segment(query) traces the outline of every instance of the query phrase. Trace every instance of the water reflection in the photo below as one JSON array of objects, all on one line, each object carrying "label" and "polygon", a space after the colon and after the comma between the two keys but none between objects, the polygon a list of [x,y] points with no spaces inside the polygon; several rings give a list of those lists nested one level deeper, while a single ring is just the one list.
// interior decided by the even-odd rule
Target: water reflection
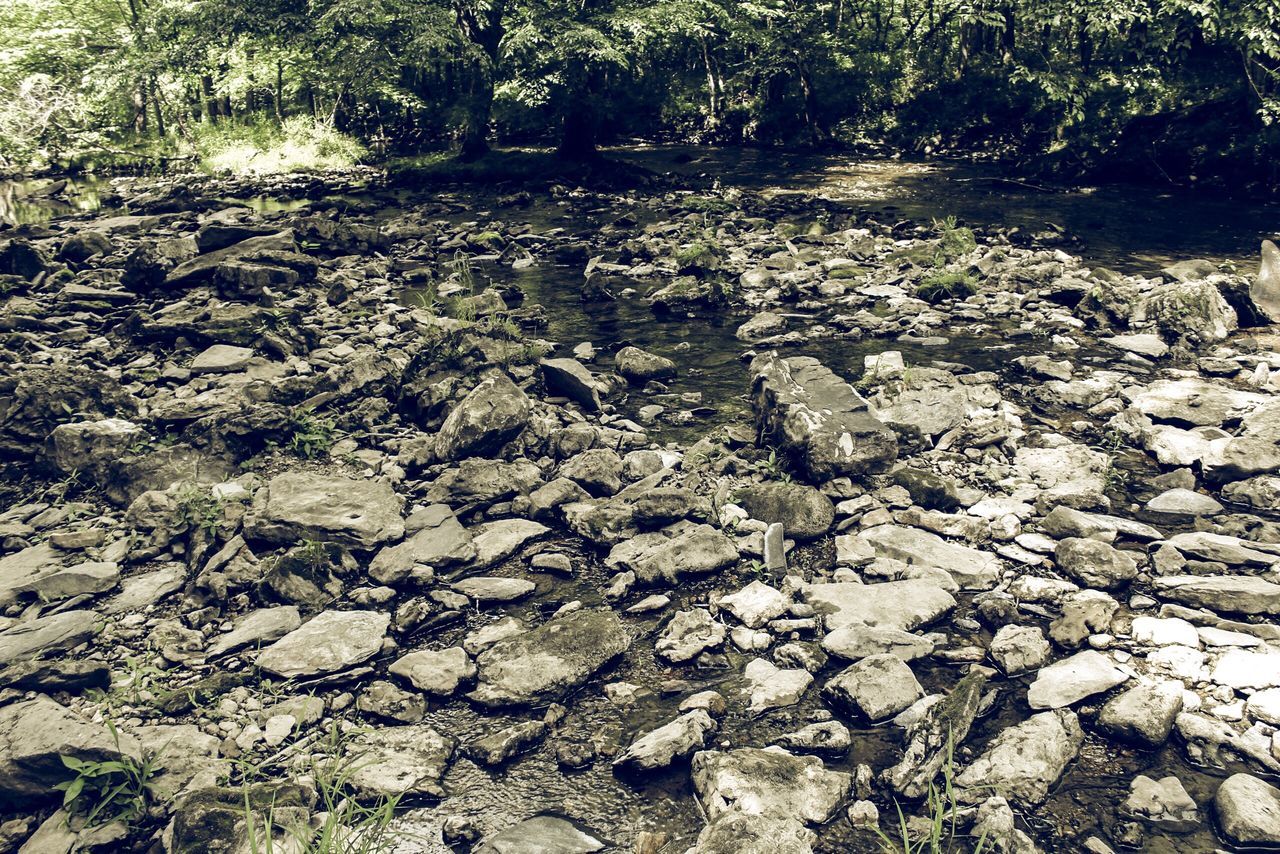
[{"label": "water reflection", "polygon": [[100,178],[10,180],[0,182],[0,224],[17,225],[41,224],[58,217],[99,210],[102,205],[101,196],[107,188],[107,180]]}]

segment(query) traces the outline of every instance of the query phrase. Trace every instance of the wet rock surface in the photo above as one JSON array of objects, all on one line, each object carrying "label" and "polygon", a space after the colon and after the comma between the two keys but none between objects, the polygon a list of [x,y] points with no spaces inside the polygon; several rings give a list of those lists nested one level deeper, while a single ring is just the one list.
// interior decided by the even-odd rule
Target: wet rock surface
[{"label": "wet rock surface", "polygon": [[[1253,279],[1202,260],[1126,274],[1091,265],[1033,234],[880,216],[830,199],[651,182],[627,193],[554,184],[516,196],[449,189],[413,193],[365,172],[243,183],[181,177],[120,182],[128,213],[77,214],[0,236],[7,270],[0,315],[0,850],[216,851],[244,843],[246,810],[277,826],[319,820],[330,795],[394,807],[400,850],[876,852],[898,809],[919,820],[930,784],[954,783],[961,834],[987,832],[1002,850],[1195,850],[1280,843],[1280,359],[1274,318],[1278,256],[1269,246]],[[100,828],[83,825],[94,789],[58,807],[86,762],[153,775],[136,813]],[[300,205],[261,211],[227,201],[254,191],[307,197]],[[972,292],[939,299],[929,283],[942,274],[973,280]]]}]

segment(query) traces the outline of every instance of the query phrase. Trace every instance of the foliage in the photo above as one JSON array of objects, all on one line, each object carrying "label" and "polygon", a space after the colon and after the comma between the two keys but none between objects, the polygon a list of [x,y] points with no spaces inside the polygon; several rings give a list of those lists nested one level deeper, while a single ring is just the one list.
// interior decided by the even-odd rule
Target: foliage
[{"label": "foliage", "polygon": [[210,171],[240,174],[262,174],[343,168],[356,164],[368,154],[359,142],[324,121],[307,116],[292,116],[279,123],[263,120],[240,124],[201,125],[194,135],[192,147],[200,162]]},{"label": "foliage", "polygon": [[959,272],[936,272],[926,277],[916,289],[915,293],[917,297],[932,304],[937,304],[950,299],[964,299],[976,293],[978,281],[973,276]]},{"label": "foliage", "polygon": [[954,742],[949,734],[943,768],[943,784],[941,790],[931,781],[925,802],[927,829],[923,839],[912,831],[900,804],[895,801],[898,822],[896,839],[875,828],[885,854],[953,854],[960,851],[969,851],[973,854],[983,854],[990,849],[984,832],[970,848],[957,843],[959,804],[953,787],[954,771]]},{"label": "foliage", "polygon": [[305,459],[314,459],[327,454],[334,444],[334,422],[330,419],[319,417],[310,410],[298,409],[291,412],[288,427],[287,449],[296,456]]},{"label": "foliage", "polygon": [[[88,827],[94,827],[115,822],[131,823],[145,815],[147,804],[147,783],[158,768],[149,758],[140,762],[121,752],[119,759],[94,761],[66,755],[60,757],[63,764],[77,775],[55,787],[64,792],[63,807],[70,812],[83,816]],[[114,724],[108,720],[107,724],[119,753],[120,749],[120,735]]]}]

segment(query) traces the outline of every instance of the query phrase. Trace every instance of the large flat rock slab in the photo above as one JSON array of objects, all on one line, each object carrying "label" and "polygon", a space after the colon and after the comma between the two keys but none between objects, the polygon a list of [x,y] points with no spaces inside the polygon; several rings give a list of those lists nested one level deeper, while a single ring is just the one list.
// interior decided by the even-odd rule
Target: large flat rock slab
[{"label": "large flat rock slab", "polygon": [[403,503],[389,484],[381,481],[348,479],[306,472],[288,472],[274,477],[256,496],[253,510],[246,520],[246,537],[274,543],[290,544],[306,539],[334,542],[357,548],[370,549],[382,544],[400,541],[406,529],[401,515]]},{"label": "large flat rock slab", "polygon": [[258,654],[256,662],[260,668],[285,678],[317,676],[342,671],[367,661],[380,651],[390,620],[389,614],[367,611],[325,611],[289,633]]},{"label": "large flat rock slab", "polygon": [[702,751],[694,755],[691,768],[693,784],[711,820],[729,812],[791,818],[817,825],[829,820],[848,797],[852,783],[850,774],[826,769],[821,759],[814,756],[796,756],[780,748],[742,748],[726,752]]},{"label": "large flat rock slab", "polygon": [[616,614],[608,610],[581,610],[553,619],[535,629],[498,642],[481,653],[477,659],[478,679],[476,688],[467,696],[481,705],[492,707],[541,704],[559,700],[586,681],[609,661],[629,648],[633,639]]},{"label": "large flat rock slab", "polygon": [[873,548],[877,555],[902,561],[908,564],[938,568],[950,573],[962,590],[989,590],[996,585],[1002,567],[999,559],[993,554],[945,540],[933,533],[917,528],[898,525],[879,525],[866,530],[856,535]]},{"label": "large flat rock slab", "polygon": [[858,624],[907,632],[936,621],[955,607],[956,601],[948,592],[931,581],[913,579],[873,584],[864,584],[845,582],[810,584],[800,590],[801,597],[823,615],[829,631],[853,624]]}]

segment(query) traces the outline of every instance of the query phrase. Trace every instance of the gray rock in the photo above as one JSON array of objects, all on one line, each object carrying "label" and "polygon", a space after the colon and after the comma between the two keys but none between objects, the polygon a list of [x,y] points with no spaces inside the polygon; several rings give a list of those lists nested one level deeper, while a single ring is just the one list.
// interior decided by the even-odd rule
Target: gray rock
[{"label": "gray rock", "polygon": [[1105,654],[1092,650],[1086,650],[1040,670],[1028,691],[1027,700],[1032,709],[1056,709],[1066,707],[1093,695],[1107,691],[1128,679],[1130,675],[1116,666]]},{"label": "gray rock", "polygon": [[605,844],[564,819],[552,816],[537,816],[516,824],[486,839],[477,850],[475,854],[590,854],[605,848]]},{"label": "gray rock", "polygon": [[1123,813],[1140,819],[1161,829],[1176,833],[1184,833],[1195,829],[1200,822],[1197,806],[1177,777],[1170,775],[1158,780],[1140,774],[1131,783],[1130,792],[1122,807]]},{"label": "gray rock", "polygon": [[1094,539],[1078,538],[1069,538],[1059,542],[1055,552],[1055,558],[1060,569],[1088,587],[1111,590],[1122,586],[1137,576],[1137,565],[1132,557],[1108,544]]},{"label": "gray rock", "polygon": [[780,523],[787,536],[802,540],[812,539],[825,535],[830,529],[835,517],[834,505],[828,497],[815,488],[804,484],[771,481],[744,487],[735,493],[735,502],[744,508],[753,518],[769,524]]},{"label": "gray rock", "polygon": [[1156,595],[1186,605],[1234,614],[1280,616],[1280,585],[1265,580],[1259,577],[1243,575],[1213,575],[1209,576],[1171,576],[1156,578],[1154,582]]},{"label": "gray rock", "polygon": [[1211,497],[1191,490],[1174,488],[1164,492],[1149,501],[1146,506],[1147,511],[1174,515],[1205,516],[1217,515],[1223,511],[1222,505]]},{"label": "gray rock", "polygon": [[815,825],[827,822],[848,797],[852,782],[850,774],[827,770],[820,758],[812,756],[795,756],[777,747],[765,748],[741,748],[726,752],[704,751],[694,754],[691,770],[694,787],[711,820],[732,812],[798,820]]},{"label": "gray rock", "polygon": [[600,391],[598,383],[587,368],[575,359],[567,358],[543,359],[539,362],[544,383],[549,393],[566,397],[575,402],[589,412],[598,412],[601,408]]},{"label": "gray rock", "polygon": [[207,656],[211,658],[234,652],[248,646],[278,640],[301,626],[301,619],[297,606],[286,605],[277,607],[261,609],[249,613],[237,619],[231,631],[216,638],[207,650]]},{"label": "gray rock", "polygon": [[189,367],[193,375],[230,373],[245,370],[249,365],[254,353],[252,348],[223,344],[215,344],[208,347],[194,358]]},{"label": "gray rock", "polygon": [[395,661],[389,668],[390,673],[406,679],[417,689],[436,696],[452,696],[462,682],[472,680],[477,672],[476,666],[462,647],[451,647],[444,650],[425,650],[408,653]]},{"label": "gray rock", "polygon": [[147,782],[148,791],[159,800],[167,803],[181,792],[205,788],[216,785],[219,774],[225,771],[225,763],[218,760],[219,739],[203,732],[193,724],[137,727],[131,734],[137,738],[144,756],[151,761],[156,770]]},{"label": "gray rock", "polygon": [[142,760],[141,749],[132,737],[121,732],[118,743],[106,727],[86,721],[46,696],[38,695],[32,699],[13,703],[0,707],[0,795],[13,804],[52,799],[61,795],[52,788],[57,784],[72,779],[75,775],[62,761],[62,757],[71,757],[85,761],[117,761],[128,758],[138,763]]},{"label": "gray rock", "polygon": [[523,598],[533,593],[536,588],[534,583],[525,579],[490,576],[473,576],[454,583],[451,588],[477,602],[508,602]]},{"label": "gray rock", "polygon": [[1083,734],[1076,715],[1069,710],[1062,709],[1037,714],[1017,725],[1002,731],[979,757],[956,776],[955,781],[961,800],[973,803],[981,802],[996,790],[1010,800],[1029,806],[1043,802],[1052,787],[1078,753],[1083,742]]},{"label": "gray rock", "polygon": [[792,752],[820,754],[834,756],[844,756],[852,745],[850,730],[843,723],[833,720],[811,724],[793,732],[781,735],[776,739],[776,743]]},{"label": "gray rock", "polygon": [[632,345],[619,350],[615,357],[615,363],[619,374],[630,381],[641,384],[655,380],[662,381],[674,378],[677,373],[677,366],[672,360],[645,351]]},{"label": "gray rock", "polygon": [[1259,271],[1250,287],[1249,295],[1255,306],[1274,323],[1280,323],[1280,249],[1271,240],[1263,240],[1262,245]]},{"label": "gray rock", "polygon": [[496,372],[482,379],[450,412],[436,435],[435,448],[436,455],[440,460],[451,462],[471,456],[487,456],[517,437],[529,422],[532,405],[525,393],[511,381],[505,373]]},{"label": "gray rock", "polygon": [[1215,285],[1205,282],[1183,282],[1161,286],[1152,290],[1139,306],[1135,314],[1135,322],[1153,321],[1163,334],[1170,339],[1190,337],[1197,343],[1210,343],[1221,341],[1238,328],[1238,319],[1236,313],[1225,300]]},{"label": "gray rock", "polygon": [[823,650],[838,657],[854,661],[873,655],[891,654],[906,662],[929,655],[934,651],[935,642],[925,637],[889,627],[874,627],[851,622],[827,633],[821,643]]},{"label": "gray rock", "polygon": [[48,543],[43,543],[22,550],[0,559],[0,605],[10,604],[20,599],[38,599],[45,602],[54,602],[80,595],[104,592],[116,586],[120,576],[119,566],[115,562],[88,561],[66,566],[68,553]]},{"label": "gray rock", "polygon": [[389,614],[367,611],[325,611],[263,650],[256,658],[257,665],[267,671],[286,678],[308,677],[338,672],[366,662],[380,651],[390,622]]},{"label": "gray rock", "polygon": [[109,464],[127,453],[128,449],[145,438],[145,431],[134,422],[118,418],[109,418],[100,420],[75,422],[57,425],[50,435],[51,456],[56,466],[63,472],[86,472],[100,479]]},{"label": "gray rock", "polygon": [[1047,661],[1051,651],[1050,646],[1041,629],[1031,626],[1005,625],[995,634],[990,645],[989,652],[1005,673],[1011,676],[1037,669]]},{"label": "gray rock", "polygon": [[500,729],[467,744],[463,749],[465,755],[478,764],[489,767],[499,766],[539,742],[546,734],[548,727],[544,721],[537,720],[523,722]]},{"label": "gray rock", "polygon": [[538,704],[559,700],[570,691],[582,684],[607,663],[630,647],[632,638],[615,613],[609,610],[580,610],[553,619],[535,629],[495,643],[477,656],[478,684],[468,697],[486,707]]},{"label": "gray rock", "polygon": [[823,688],[824,695],[847,709],[859,712],[872,721],[878,721],[904,710],[921,697],[924,692],[909,666],[894,654],[880,654],[863,658],[829,680]]},{"label": "gray rock", "polygon": [[439,798],[445,796],[441,783],[456,746],[455,740],[426,725],[411,725],[381,728],[359,734],[346,746],[342,763],[349,776],[347,782],[360,797],[369,799],[399,797],[409,798],[422,797]]},{"label": "gray rock", "polygon": [[701,575],[721,569],[736,562],[739,556],[737,547],[731,539],[717,529],[705,524],[678,523],[661,531],[641,534],[613,547],[605,561],[606,566],[614,570],[633,571],[640,582],[651,584],[663,579],[673,583],[688,575]]},{"label": "gray rock", "polygon": [[426,565],[438,570],[472,561],[477,554],[471,535],[461,524],[447,505],[434,504],[412,515],[408,522],[419,529],[400,544],[385,547],[375,555],[369,566],[369,576],[384,584],[396,584],[407,578],[415,565]]},{"label": "gray rock", "polygon": [[717,728],[716,723],[705,710],[695,709],[679,716],[675,719],[640,736],[613,762],[614,767],[642,771],[649,771],[668,767],[678,760],[683,760],[705,746],[709,737]]},{"label": "gray rock", "polygon": [[754,714],[798,704],[813,681],[813,677],[807,670],[779,668],[771,662],[762,658],[755,658],[747,664],[744,673],[750,699],[748,711]]},{"label": "gray rock", "polygon": [[910,631],[936,621],[955,607],[955,599],[945,590],[928,580],[906,580],[873,584],[862,584],[845,582],[809,584],[800,589],[800,596],[824,617],[825,626],[830,630],[854,623],[876,627]]},{"label": "gray rock", "polygon": [[895,559],[914,566],[936,567],[950,573],[961,589],[984,590],[995,586],[1001,566],[999,559],[991,553],[946,541],[934,534],[917,528],[894,525],[878,525],[861,532],[858,536],[870,545],[878,555]]},{"label": "gray rock", "polygon": [[370,549],[384,543],[397,541],[403,537],[405,527],[401,515],[402,501],[387,482],[359,480],[295,471],[277,475],[255,495],[254,508],[245,523],[245,538],[256,538],[270,542],[291,544],[304,539],[334,542],[358,548]]},{"label": "gray rock", "polygon": [[701,831],[694,845],[685,854],[811,854],[816,835],[795,819],[777,815],[756,815],[732,810],[721,814]]},{"label": "gray rock", "polygon": [[669,662],[678,664],[690,661],[706,650],[720,647],[727,636],[727,627],[713,618],[706,610],[697,608],[676,612],[663,629],[656,643],[656,652],[659,657]]},{"label": "gray rock", "polygon": [[68,650],[91,639],[99,629],[97,613],[86,610],[72,610],[47,615],[18,623],[0,633],[0,665],[7,665],[15,662],[42,658],[47,654]]},{"label": "gray rock", "polygon": [[868,403],[846,382],[811,357],[780,358],[775,352],[756,358],[750,367],[754,376],[752,398],[759,434],[763,443],[777,446],[793,458],[811,479],[818,480],[884,470],[897,456],[897,436],[870,412]]},{"label": "gray rock", "polygon": [[758,629],[770,621],[781,616],[788,611],[791,602],[779,590],[757,579],[737,592],[720,597],[715,604],[721,609],[727,611],[749,628]]},{"label": "gray rock", "polygon": [[994,672],[987,668],[974,666],[946,696],[928,706],[916,722],[909,726],[909,742],[900,761],[894,766],[884,771],[882,776],[896,792],[911,798],[918,798],[927,794],[944,765],[953,759],[955,744],[963,743],[978,713],[982,707],[988,681]]},{"label": "gray rock", "polygon": [[1183,705],[1183,687],[1180,681],[1168,681],[1162,683],[1136,686],[1126,690],[1105,703],[1097,719],[1098,727],[1114,738],[1152,748],[1158,747],[1167,741]]},{"label": "gray rock", "polygon": [[1215,796],[1214,805],[1216,815],[1224,836],[1238,845],[1280,845],[1280,789],[1255,776],[1238,772],[1228,778],[1220,786]]},{"label": "gray rock", "polygon": [[551,529],[540,523],[525,519],[504,519],[481,524],[470,530],[473,545],[476,553],[473,563],[474,568],[485,568],[501,562],[516,553],[527,543],[549,533]]}]

